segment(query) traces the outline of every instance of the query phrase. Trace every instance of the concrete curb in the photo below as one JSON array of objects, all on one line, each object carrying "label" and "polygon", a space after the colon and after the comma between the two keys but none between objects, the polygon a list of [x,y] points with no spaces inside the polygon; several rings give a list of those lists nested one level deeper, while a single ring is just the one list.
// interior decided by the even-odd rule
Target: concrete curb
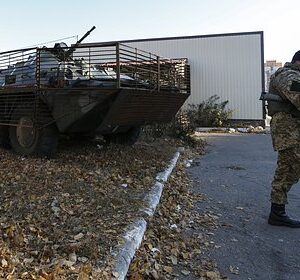
[{"label": "concrete curb", "polygon": [[123,235],[124,245],[119,248],[117,252],[113,253],[113,257],[115,261],[115,265],[114,266],[113,271],[117,277],[118,280],[122,280],[125,279],[131,261],[136,251],[139,247],[142,241],[142,239],[146,230],[147,223],[144,218],[140,218],[135,221],[131,224],[129,226],[126,233]]},{"label": "concrete curb", "polygon": [[268,125],[264,128],[259,126],[255,127],[240,127],[234,128],[216,127],[199,127],[195,129],[195,132],[200,132],[198,133],[204,132],[202,133],[211,132],[215,132],[234,133],[268,133],[269,129]]},{"label": "concrete curb", "polygon": [[166,182],[176,164],[179,158],[180,154],[179,152],[176,152],[167,169],[166,169],[162,172],[158,173],[156,177],[156,180],[162,182]]},{"label": "concrete curb", "polygon": [[[128,271],[129,265],[141,243],[147,226],[147,222],[144,217],[139,218],[129,225],[127,230],[123,237],[124,243],[122,247],[119,247],[117,251],[112,253],[115,263],[113,269],[114,274],[117,275],[117,280],[124,280]],[[140,210],[142,216],[152,217],[159,202],[161,197],[164,185],[163,185],[168,179],[174,168],[175,167],[180,156],[180,152],[176,152],[171,161],[168,167],[162,172],[158,173],[156,177],[156,181],[150,191],[145,197],[144,201],[145,207]]]}]

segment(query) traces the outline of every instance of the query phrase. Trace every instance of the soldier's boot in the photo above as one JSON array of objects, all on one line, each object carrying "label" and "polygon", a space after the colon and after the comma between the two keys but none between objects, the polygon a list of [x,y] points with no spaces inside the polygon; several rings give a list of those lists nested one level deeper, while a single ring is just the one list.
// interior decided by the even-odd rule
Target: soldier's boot
[{"label": "soldier's boot", "polygon": [[284,226],[294,228],[300,228],[300,221],[294,220],[289,217],[286,213],[284,204],[278,204],[272,203],[271,208],[271,210],[268,221],[268,224],[278,226]]}]

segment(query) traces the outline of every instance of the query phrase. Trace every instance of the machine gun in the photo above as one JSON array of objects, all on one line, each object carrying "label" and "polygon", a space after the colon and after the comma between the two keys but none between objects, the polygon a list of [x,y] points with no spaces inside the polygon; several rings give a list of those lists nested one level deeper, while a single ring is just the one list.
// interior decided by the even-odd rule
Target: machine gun
[{"label": "machine gun", "polygon": [[68,59],[76,49],[81,42],[88,36],[89,36],[92,31],[97,27],[93,26],[89,31],[85,33],[85,35],[81,38],[73,45],[65,52],[65,59]]},{"label": "machine gun", "polygon": [[68,60],[79,45],[86,37],[90,35],[90,33],[97,27],[93,26],[88,32],[86,32],[84,36],[79,39],[76,43],[69,48],[67,46],[65,43],[56,43],[53,48],[47,49],[49,48],[43,47],[46,49],[56,56],[60,61],[66,61]]}]

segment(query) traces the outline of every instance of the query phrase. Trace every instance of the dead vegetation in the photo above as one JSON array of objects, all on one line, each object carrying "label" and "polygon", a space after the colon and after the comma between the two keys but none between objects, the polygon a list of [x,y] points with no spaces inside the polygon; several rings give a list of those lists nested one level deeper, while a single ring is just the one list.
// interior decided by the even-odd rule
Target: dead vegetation
[{"label": "dead vegetation", "polygon": [[203,142],[201,142],[196,149],[189,149],[185,151],[185,155],[181,158],[164,189],[161,201],[153,218],[149,224],[142,244],[131,264],[128,276],[128,280],[134,280],[151,279],[155,280],[162,279],[183,279],[183,277],[188,276],[192,279],[213,280],[228,279],[225,277],[221,276],[214,261],[203,258],[203,252],[215,246],[210,237],[212,233],[218,226],[218,216],[208,213],[199,213],[196,209],[196,205],[207,198],[201,194],[195,194],[192,190],[192,184],[186,172],[186,167],[187,159],[190,159],[204,152]]},{"label": "dead vegetation", "polygon": [[[43,159],[23,158],[4,150],[0,150],[1,167],[0,172],[0,279],[82,279],[114,279],[118,277],[111,269],[111,252],[124,241],[122,237],[127,226],[138,217],[144,196],[153,184],[156,174],[165,168],[178,146],[192,145],[192,149],[186,149],[184,154],[165,187],[163,196],[155,215],[148,228],[144,241],[131,266],[128,278],[132,280],[145,279],[173,279],[181,275],[193,275],[199,279],[222,279],[214,263],[201,258],[202,251],[214,245],[209,242],[209,232],[217,226],[217,217],[206,213],[200,214],[195,211],[195,204],[204,199],[203,195],[196,195],[191,192],[191,183],[186,173],[186,161],[204,152],[204,142],[193,139],[188,133],[188,138],[163,138],[141,141],[132,147],[115,145],[105,146],[100,143],[88,141],[73,143],[66,142],[60,145],[61,149],[55,158],[50,160]],[[194,235],[191,231],[195,228],[203,230],[202,234]]]},{"label": "dead vegetation", "polygon": [[[143,197],[153,182],[156,173],[164,168],[175,150],[163,140],[149,144],[141,142],[133,147],[112,145],[107,148],[93,142],[61,145],[61,150],[55,159],[48,160],[44,159],[23,158],[4,150],[0,150],[0,158],[1,162],[0,175],[0,275],[0,279],[77,279],[81,275],[79,279],[101,279],[101,273],[109,271],[107,262],[111,251],[119,242],[125,228],[136,216]],[[112,275],[106,272],[107,278],[111,279]]]}]

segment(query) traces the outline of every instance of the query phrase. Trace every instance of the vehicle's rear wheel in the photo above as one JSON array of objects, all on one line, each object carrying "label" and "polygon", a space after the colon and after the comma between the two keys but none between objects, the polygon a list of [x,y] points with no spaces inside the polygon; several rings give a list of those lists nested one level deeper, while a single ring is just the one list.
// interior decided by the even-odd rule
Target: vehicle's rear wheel
[{"label": "vehicle's rear wheel", "polygon": [[9,137],[9,127],[4,125],[0,125],[0,148],[9,149],[11,148]]},{"label": "vehicle's rear wheel", "polygon": [[108,144],[111,143],[119,144],[132,145],[136,143],[139,137],[141,132],[141,128],[139,127],[130,127],[128,131],[124,132],[109,134],[107,134],[103,136],[105,140]]},{"label": "vehicle's rear wheel", "polygon": [[50,124],[45,123],[44,126],[39,127],[34,120],[33,115],[33,109],[31,104],[24,104],[15,108],[12,114],[12,119],[16,121],[16,125],[10,126],[9,131],[9,137],[11,145],[14,151],[19,154],[28,156],[51,157],[56,150],[58,142],[58,131],[56,126],[54,123]]}]

